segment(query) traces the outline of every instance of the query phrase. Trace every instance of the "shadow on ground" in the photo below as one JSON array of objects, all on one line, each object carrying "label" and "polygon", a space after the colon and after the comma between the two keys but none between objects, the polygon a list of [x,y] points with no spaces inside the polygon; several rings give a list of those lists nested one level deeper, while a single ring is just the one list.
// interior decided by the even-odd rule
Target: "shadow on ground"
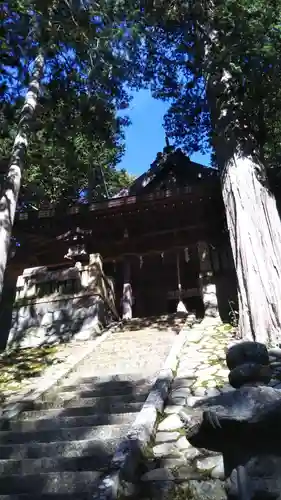
[{"label": "shadow on ground", "polygon": [[[61,344],[43,344],[38,347],[21,349],[17,348],[0,354],[0,402],[3,402],[10,395],[15,393],[24,388],[24,384],[31,382],[35,379],[40,377],[49,366],[60,363],[64,361],[64,357],[60,357],[59,353],[66,345],[62,339]],[[151,329],[161,331],[171,330],[177,335],[185,323],[186,319],[186,314],[176,313],[172,315],[153,316],[144,318],[135,318],[130,321],[124,321],[119,324],[117,323],[109,325],[100,333],[104,333],[112,328],[120,332],[140,332],[144,329]]]},{"label": "shadow on ground", "polygon": [[[90,406],[79,406],[79,400],[86,397],[85,390],[78,389],[74,397],[67,402],[68,406],[56,409],[55,391],[50,392],[34,404],[26,404],[23,412],[17,419],[1,421],[0,444],[0,495],[16,494],[23,494],[22,500],[30,498],[34,495],[38,498],[48,500],[52,498],[51,494],[56,493],[56,481],[54,476],[47,476],[46,472],[51,473],[64,472],[63,492],[69,499],[74,498],[88,499],[92,495],[97,485],[97,479],[91,476],[92,472],[98,470],[102,475],[109,470],[113,453],[116,448],[116,442],[109,439],[105,443],[101,440],[89,439],[89,433],[94,429],[95,425],[89,423],[88,429],[79,425],[79,419],[96,415],[96,427],[103,426],[117,425],[118,420],[122,422],[122,413],[134,413],[136,417],[147,396],[149,389],[143,385],[147,382],[142,379],[133,382],[122,380],[117,374],[114,379],[107,382],[99,383],[95,378],[83,379],[82,383],[92,386],[92,390]],[[31,411],[35,412],[29,425],[23,432],[21,421],[31,416]],[[138,472],[139,476],[146,470],[145,457],[139,462],[141,468]],[[74,429],[75,441],[81,442],[75,445],[68,439]],[[72,473],[78,471],[84,471],[85,475],[79,478]],[[16,434],[12,436],[6,431],[12,431]],[[134,446],[134,453],[138,446],[135,441]],[[124,396],[128,402],[124,406]],[[16,478],[15,474],[20,474],[20,479]],[[69,391],[66,385],[62,390]],[[55,441],[60,443],[55,447]],[[61,391],[59,385],[56,390]],[[114,395],[114,402],[110,399]],[[26,460],[23,465],[22,459]],[[44,409],[48,410],[43,414]]]},{"label": "shadow on ground", "polygon": [[[21,494],[21,500],[36,498],[50,500],[57,491],[58,482],[63,486],[62,496],[67,494],[67,498],[86,499],[93,495],[97,482],[94,471],[104,474],[110,467],[112,456],[118,444],[109,430],[111,425],[117,428],[124,423],[123,417],[128,413],[137,415],[145,401],[151,387],[146,384],[147,380],[141,379],[132,381],[124,380],[124,376],[117,374],[107,381],[101,381],[95,377],[83,378],[71,398],[64,402],[58,395],[64,392],[72,392],[74,387],[55,387],[35,403],[27,403],[23,412],[17,420],[1,421],[0,444],[0,495]],[[144,328],[150,328],[164,331],[171,327],[177,334],[187,319],[185,315],[173,314],[175,315],[135,319],[118,327],[127,331],[140,330]],[[138,442],[131,442],[134,451],[140,458],[140,468],[137,472],[137,480],[151,465],[151,459],[139,449]],[[93,431],[103,426],[103,438],[96,439],[93,435]],[[29,424],[21,424],[21,419],[25,419]],[[58,479],[57,472],[63,474]],[[132,498],[142,498],[141,494]],[[130,481],[132,476],[123,479]],[[74,473],[80,471],[80,477]],[[10,429],[16,434],[9,434]],[[51,476],[45,473],[54,473]]]},{"label": "shadow on ground", "polygon": [[[147,317],[134,318],[128,321],[122,321],[121,325],[119,326],[119,330],[134,331],[145,329],[155,329],[159,331],[163,330],[172,329],[177,333],[181,330],[187,318],[187,314],[183,313],[173,313],[175,314],[163,315],[159,316],[155,315]],[[198,314],[195,314],[197,319],[202,319],[202,315]]]}]

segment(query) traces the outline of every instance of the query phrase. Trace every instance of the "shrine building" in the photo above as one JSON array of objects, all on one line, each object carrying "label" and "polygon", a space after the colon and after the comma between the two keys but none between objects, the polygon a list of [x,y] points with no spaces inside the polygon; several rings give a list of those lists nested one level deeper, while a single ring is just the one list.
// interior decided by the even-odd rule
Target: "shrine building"
[{"label": "shrine building", "polygon": [[236,280],[226,223],[218,172],[191,161],[182,151],[165,148],[148,170],[134,181],[129,188],[123,190],[114,198],[89,204],[85,203],[74,204],[63,209],[49,206],[38,210],[27,209],[16,212],[13,239],[20,242],[7,266],[5,282],[6,297],[13,295],[18,277],[25,269],[43,266],[54,271],[70,267],[77,261],[86,262],[90,254],[101,254],[104,275],[113,278],[116,308],[121,316],[138,317],[176,312],[179,300],[187,310],[203,310],[212,294],[216,296],[219,311],[225,315],[230,303],[236,298]]}]

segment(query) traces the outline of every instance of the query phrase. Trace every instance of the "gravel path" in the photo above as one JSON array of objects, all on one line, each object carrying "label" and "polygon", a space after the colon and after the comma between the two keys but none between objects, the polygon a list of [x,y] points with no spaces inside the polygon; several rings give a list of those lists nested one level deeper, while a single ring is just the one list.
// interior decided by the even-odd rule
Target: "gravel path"
[{"label": "gravel path", "polygon": [[79,377],[89,377],[94,376],[126,374],[140,374],[142,378],[151,376],[154,377],[161,368],[170,350],[178,332],[184,324],[184,320],[171,315],[154,318],[135,319],[128,323],[122,325],[111,335],[79,365],[75,371],[71,373],[66,383],[79,381]]}]

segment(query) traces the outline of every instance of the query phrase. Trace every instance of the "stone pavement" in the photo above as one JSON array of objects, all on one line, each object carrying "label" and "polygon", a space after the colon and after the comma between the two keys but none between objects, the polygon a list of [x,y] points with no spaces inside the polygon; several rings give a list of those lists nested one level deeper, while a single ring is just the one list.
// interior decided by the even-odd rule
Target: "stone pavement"
[{"label": "stone pavement", "polygon": [[100,478],[110,464],[113,455],[121,440],[125,437],[148,395],[149,391],[171,348],[185,320],[175,316],[167,316],[158,318],[135,320],[116,329],[111,333],[74,368],[58,385],[54,386],[40,398],[33,400],[15,418],[1,419],[0,444],[0,500],[15,500],[19,494],[21,499],[83,499],[91,498]]},{"label": "stone pavement", "polygon": [[[183,416],[185,421],[190,421],[191,425],[196,422],[196,417],[202,413],[202,407],[196,410],[196,403],[203,399],[215,396],[222,392],[234,390],[228,382],[229,371],[226,366],[225,357],[226,350],[232,345],[239,342],[234,336],[235,330],[229,325],[223,325],[218,318],[206,318],[200,323],[195,324],[189,332],[186,342],[181,352],[177,372],[163,413],[160,417],[155,436],[147,452],[145,467],[146,471],[141,478],[141,497],[146,499],[160,500],[168,498],[182,499],[187,498],[194,500],[225,500],[226,496],[223,485],[224,475],[223,459],[221,454],[202,449],[193,448],[185,437]],[[273,373],[270,385],[276,388],[281,388],[281,348],[269,349],[270,363]]]},{"label": "stone pavement", "polygon": [[228,383],[228,370],[225,363],[225,352],[228,347],[235,342],[233,329],[228,325],[223,325],[219,319],[213,318],[206,318],[200,323],[195,324],[188,334],[187,340],[181,352],[180,359],[177,371],[164,412],[160,419],[154,441],[147,453],[148,470],[142,477],[142,489],[144,498],[158,499],[163,498],[190,498],[194,500],[221,500],[226,498],[222,482],[224,474],[222,456],[213,452],[193,448],[186,439],[181,418],[182,412],[189,415],[192,421],[192,415],[196,413],[194,406],[196,402],[206,397],[211,397],[222,391],[229,391],[233,390]]}]

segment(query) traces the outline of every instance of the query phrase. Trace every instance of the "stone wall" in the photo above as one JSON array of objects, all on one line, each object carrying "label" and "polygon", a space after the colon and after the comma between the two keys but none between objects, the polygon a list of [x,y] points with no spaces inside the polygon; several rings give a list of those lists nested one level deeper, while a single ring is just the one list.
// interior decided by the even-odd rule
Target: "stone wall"
[{"label": "stone wall", "polygon": [[46,343],[61,342],[68,341],[72,339],[79,340],[94,338],[112,318],[117,319],[118,315],[115,308],[113,281],[106,277],[103,272],[101,259],[99,255],[90,255],[90,264],[83,266],[79,263],[75,266],[70,268],[51,269],[47,267],[40,267],[25,269],[22,275],[18,277],[15,301],[13,307],[11,327],[7,343],[8,347],[14,346],[29,347],[37,346]]}]

